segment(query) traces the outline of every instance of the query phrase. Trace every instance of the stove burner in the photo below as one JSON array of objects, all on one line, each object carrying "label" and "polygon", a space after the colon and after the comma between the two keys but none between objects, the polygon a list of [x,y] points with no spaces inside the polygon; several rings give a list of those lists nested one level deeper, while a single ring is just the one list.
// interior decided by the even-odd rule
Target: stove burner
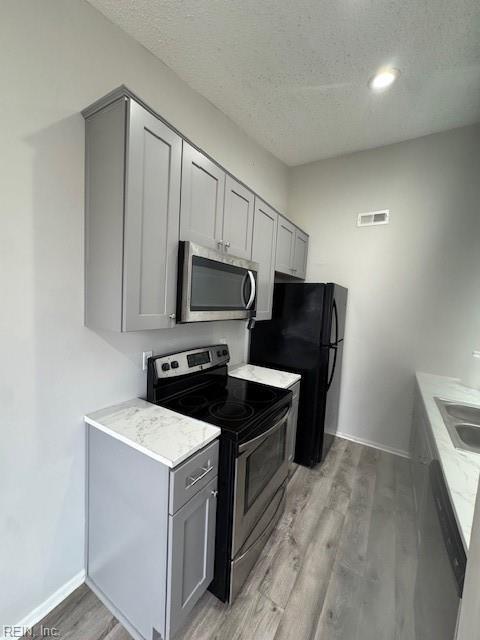
[{"label": "stove burner", "polygon": [[196,395],[188,395],[179,399],[177,404],[184,409],[190,411],[200,410],[205,407],[208,403],[207,398],[203,395],[198,394]]},{"label": "stove burner", "polygon": [[213,417],[229,421],[244,420],[250,418],[254,413],[254,409],[248,405],[240,402],[228,401],[222,401],[216,403],[209,408],[209,412]]},{"label": "stove burner", "polygon": [[[272,390],[268,388],[262,389],[255,389],[255,394],[249,394],[248,398],[248,402],[254,404],[258,404],[269,403],[273,401],[276,397],[276,393]],[[237,391],[233,393],[238,400],[243,400],[242,396],[241,391]]]}]

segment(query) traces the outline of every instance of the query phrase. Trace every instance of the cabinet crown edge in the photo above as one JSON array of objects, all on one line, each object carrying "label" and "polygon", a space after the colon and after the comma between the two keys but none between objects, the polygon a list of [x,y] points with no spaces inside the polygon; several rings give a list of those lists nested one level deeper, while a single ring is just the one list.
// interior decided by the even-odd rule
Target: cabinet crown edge
[{"label": "cabinet crown edge", "polygon": [[283,213],[254,191],[254,190],[216,161],[213,157],[193,142],[160,114],[151,107],[141,98],[134,92],[125,85],[121,84],[119,86],[95,101],[81,111],[82,116],[86,120],[117,100],[122,98],[134,100],[154,116],[160,120],[182,138],[186,142],[203,154],[223,170],[226,174],[234,179],[254,194],[255,198],[264,203],[289,222],[300,231],[304,234],[309,237],[309,234],[300,227]]}]

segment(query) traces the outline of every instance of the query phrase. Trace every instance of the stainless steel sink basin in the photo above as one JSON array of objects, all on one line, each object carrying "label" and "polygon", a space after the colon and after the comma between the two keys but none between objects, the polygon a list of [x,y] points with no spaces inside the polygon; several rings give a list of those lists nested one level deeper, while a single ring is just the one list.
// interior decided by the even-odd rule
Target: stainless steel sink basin
[{"label": "stainless steel sink basin", "polygon": [[445,409],[446,413],[454,419],[460,420],[466,422],[470,424],[480,425],[480,407],[469,406],[465,405],[457,404],[449,404],[449,403],[445,405]]},{"label": "stainless steel sink basin", "polygon": [[452,441],[456,448],[480,454],[480,407],[475,405],[463,404],[447,401],[440,398],[434,398],[439,409]]},{"label": "stainless steel sink basin", "polygon": [[467,424],[458,424],[460,425],[455,425],[455,429],[458,435],[462,442],[470,447],[474,447],[476,450],[480,450],[480,427]]}]

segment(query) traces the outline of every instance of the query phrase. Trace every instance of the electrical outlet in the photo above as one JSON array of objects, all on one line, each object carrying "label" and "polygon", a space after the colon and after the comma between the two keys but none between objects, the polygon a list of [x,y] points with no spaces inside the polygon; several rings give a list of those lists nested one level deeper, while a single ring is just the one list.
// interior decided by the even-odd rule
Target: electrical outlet
[{"label": "electrical outlet", "polygon": [[142,362],[142,366],[143,370],[146,370],[148,365],[148,358],[152,357],[153,355],[153,351],[145,351],[144,353],[143,351]]}]

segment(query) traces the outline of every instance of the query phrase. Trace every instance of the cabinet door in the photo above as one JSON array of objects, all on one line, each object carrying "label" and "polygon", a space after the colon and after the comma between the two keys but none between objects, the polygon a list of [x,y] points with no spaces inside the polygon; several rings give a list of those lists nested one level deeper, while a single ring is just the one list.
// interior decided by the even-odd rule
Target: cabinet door
[{"label": "cabinet door", "polygon": [[276,265],[275,270],[284,274],[292,275],[294,253],[295,237],[295,228],[293,224],[281,216],[278,216],[277,238],[276,257]]},{"label": "cabinet door", "polygon": [[258,263],[259,267],[257,277],[257,293],[256,316],[256,320],[264,320],[271,319],[274,280],[275,262],[275,254],[277,231],[277,219],[279,215],[263,202],[257,198],[255,201],[255,209],[253,233],[252,256],[252,260]]},{"label": "cabinet door", "polygon": [[169,540],[167,596],[167,638],[171,638],[185,622],[194,605],[205,591],[213,578],[214,564],[215,538],[217,478],[214,478],[207,486],[188,502],[174,515],[169,517]]},{"label": "cabinet door", "polygon": [[232,255],[250,259],[252,254],[252,239],[254,215],[254,194],[230,176],[226,176],[225,201],[223,220],[223,240],[225,250]]},{"label": "cabinet door", "polygon": [[125,216],[123,304],[123,331],[130,331],[171,327],[172,321],[169,315],[174,313],[176,304],[177,254],[180,196],[181,154],[182,142],[180,137],[154,116],[134,101],[130,99],[128,114],[128,141],[127,150]]},{"label": "cabinet door", "polygon": [[190,240],[206,247],[217,249],[222,239],[223,216],[225,183],[225,174],[223,170],[201,153],[184,141],[183,148],[181,201],[180,228],[180,240]]},{"label": "cabinet door", "polygon": [[413,414],[411,441],[411,462],[412,476],[415,505],[418,515],[421,511],[423,502],[428,482],[428,466],[433,458],[428,439],[427,426],[424,417],[424,411],[421,398],[417,394],[415,402]]},{"label": "cabinet door", "polygon": [[293,268],[293,275],[298,278],[305,279],[306,273],[306,265],[308,249],[308,236],[301,231],[297,229],[295,233],[294,259]]}]

